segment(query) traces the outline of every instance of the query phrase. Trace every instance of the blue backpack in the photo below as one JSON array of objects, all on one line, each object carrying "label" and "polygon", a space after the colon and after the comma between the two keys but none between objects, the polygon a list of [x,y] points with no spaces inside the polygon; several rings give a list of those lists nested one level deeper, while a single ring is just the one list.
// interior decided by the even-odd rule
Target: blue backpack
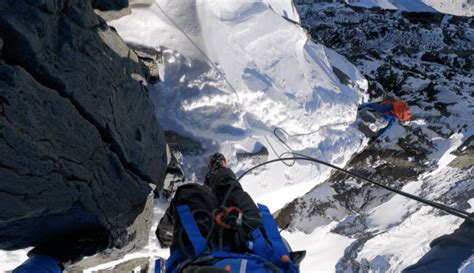
[{"label": "blue backpack", "polygon": [[[194,252],[194,256],[188,256],[178,249],[174,250],[171,254],[165,265],[165,273],[179,273],[185,264],[194,264],[198,261],[207,261],[205,266],[210,266],[233,273],[299,273],[299,269],[290,259],[290,254],[288,249],[279,233],[277,226],[269,210],[266,206],[259,204],[258,206],[262,215],[264,226],[264,230],[267,240],[259,229],[254,230],[251,235],[251,240],[247,241],[246,245],[250,252],[248,253],[235,253],[224,251],[206,251],[207,247],[206,239],[202,236],[189,208],[187,205],[178,206],[177,210],[185,231],[192,245]],[[161,273],[159,266],[155,268],[155,273]]]}]

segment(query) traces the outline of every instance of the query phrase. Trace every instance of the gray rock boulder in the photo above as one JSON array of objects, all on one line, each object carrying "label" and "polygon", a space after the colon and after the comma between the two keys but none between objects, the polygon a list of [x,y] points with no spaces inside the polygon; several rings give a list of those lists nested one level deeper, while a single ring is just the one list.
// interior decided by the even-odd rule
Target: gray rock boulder
[{"label": "gray rock boulder", "polygon": [[253,151],[238,150],[236,153],[236,158],[240,161],[247,160],[251,160],[254,165],[263,163],[264,162],[268,160],[269,153],[267,148],[260,143],[257,143],[255,146]]},{"label": "gray rock boulder", "polygon": [[453,152],[451,153],[457,156],[453,161],[449,163],[449,166],[456,168],[464,168],[466,169],[472,167],[474,164],[474,136],[470,136],[460,147]]},{"label": "gray rock boulder", "polygon": [[162,188],[166,162],[166,147],[164,135],[155,116],[155,110],[144,87],[145,75],[137,57],[105,22],[93,12],[93,8],[99,8],[100,3],[108,3],[100,9],[123,5],[127,1],[46,1],[6,0],[0,2],[0,121],[0,218],[0,249],[10,250],[37,244],[66,230],[70,231],[88,226],[102,225],[109,230],[115,247],[125,247],[136,235],[126,230],[143,211],[153,183]]},{"label": "gray rock boulder", "polygon": [[141,64],[146,68],[148,81],[151,85],[160,81],[159,70],[159,63],[162,63],[162,54],[161,49],[158,49],[141,45],[131,44],[127,44],[135,53],[138,57]]}]

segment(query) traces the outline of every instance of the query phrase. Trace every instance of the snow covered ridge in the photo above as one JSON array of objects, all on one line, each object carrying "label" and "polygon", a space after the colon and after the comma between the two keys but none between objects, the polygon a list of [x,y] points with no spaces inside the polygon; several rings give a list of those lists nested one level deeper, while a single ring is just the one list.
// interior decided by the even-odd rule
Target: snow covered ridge
[{"label": "snow covered ridge", "polygon": [[406,11],[415,12],[439,12],[443,13],[456,15],[461,16],[473,16],[474,12],[474,2],[471,0],[344,0],[351,5],[369,8],[375,7],[379,7],[383,9],[389,9]]}]

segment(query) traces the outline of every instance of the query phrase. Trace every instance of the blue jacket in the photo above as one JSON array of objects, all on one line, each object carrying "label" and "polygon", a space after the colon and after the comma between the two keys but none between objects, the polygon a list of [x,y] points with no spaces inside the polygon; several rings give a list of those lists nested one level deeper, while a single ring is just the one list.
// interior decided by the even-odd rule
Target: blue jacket
[{"label": "blue jacket", "polygon": [[387,126],[382,129],[378,132],[374,138],[378,138],[379,137],[383,134],[392,126],[395,121],[395,118],[392,112],[393,108],[393,106],[389,104],[375,103],[366,103],[361,105],[358,109],[359,110],[369,109],[381,114],[381,117],[388,122]]},{"label": "blue jacket", "polygon": [[47,256],[39,255],[34,255],[14,270],[13,273],[61,273],[62,271],[61,266],[59,261],[53,258]]}]

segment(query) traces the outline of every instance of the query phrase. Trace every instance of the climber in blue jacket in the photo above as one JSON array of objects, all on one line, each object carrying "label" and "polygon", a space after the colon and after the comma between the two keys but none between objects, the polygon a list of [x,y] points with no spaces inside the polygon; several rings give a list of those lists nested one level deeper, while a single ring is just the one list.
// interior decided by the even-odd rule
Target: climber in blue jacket
[{"label": "climber in blue jacket", "polygon": [[409,121],[411,117],[411,113],[410,109],[408,105],[405,101],[401,100],[396,101],[392,100],[383,100],[385,101],[367,103],[363,104],[358,107],[358,111],[367,110],[378,113],[386,122],[387,120],[387,125],[378,132],[372,139],[376,139],[382,135],[393,125],[396,120],[398,120],[402,123]]},{"label": "climber in blue jacket", "polygon": [[205,181],[204,185],[190,184],[182,186],[178,189],[169,207],[159,223],[156,234],[162,247],[170,247],[170,256],[166,262],[166,273],[192,273],[196,272],[217,273],[271,272],[292,273],[299,272],[298,265],[304,257],[305,251],[292,251],[280,235],[274,219],[266,206],[255,204],[251,197],[242,188],[231,169],[226,167],[226,159],[221,153],[213,155],[208,166],[209,171]]}]

